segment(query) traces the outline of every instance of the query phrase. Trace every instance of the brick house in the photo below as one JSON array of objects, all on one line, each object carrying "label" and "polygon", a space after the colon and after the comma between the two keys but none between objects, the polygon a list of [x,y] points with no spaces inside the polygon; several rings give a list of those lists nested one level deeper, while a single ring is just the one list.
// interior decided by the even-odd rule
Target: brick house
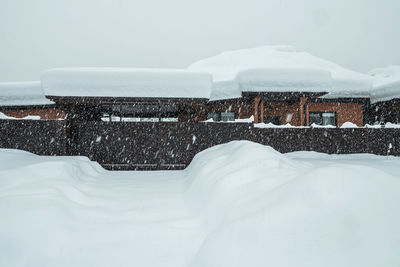
[{"label": "brick house", "polygon": [[3,118],[12,118],[16,119],[29,117],[30,118],[52,120],[61,119],[65,118],[65,113],[51,101],[45,97],[41,88],[40,82],[9,82],[5,83],[0,83],[0,110]]}]

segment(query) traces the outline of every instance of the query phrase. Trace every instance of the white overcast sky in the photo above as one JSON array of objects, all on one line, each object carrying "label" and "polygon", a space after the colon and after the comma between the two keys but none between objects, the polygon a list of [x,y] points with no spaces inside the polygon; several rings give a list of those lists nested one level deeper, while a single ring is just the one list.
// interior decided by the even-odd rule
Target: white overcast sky
[{"label": "white overcast sky", "polygon": [[43,70],[54,67],[78,66],[95,67],[185,67],[194,61],[228,50],[272,44],[288,44],[356,70],[365,72],[373,68],[393,64],[400,64],[400,0],[199,0],[195,1],[187,0],[0,0],[0,82],[9,81],[38,80]]}]

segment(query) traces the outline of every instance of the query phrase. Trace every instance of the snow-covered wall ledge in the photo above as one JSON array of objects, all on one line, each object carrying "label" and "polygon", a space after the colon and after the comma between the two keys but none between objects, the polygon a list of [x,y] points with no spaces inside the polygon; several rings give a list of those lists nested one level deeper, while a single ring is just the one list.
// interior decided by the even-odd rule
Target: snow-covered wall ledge
[{"label": "snow-covered wall ledge", "polygon": [[362,127],[360,127],[353,123],[349,122],[345,122],[342,126],[338,127],[331,125],[324,125],[326,126],[321,125],[313,124],[310,126],[294,126],[290,124],[282,125],[277,125],[270,123],[262,123],[254,124],[255,129],[256,128],[332,128],[339,128],[343,129],[348,128],[400,128],[400,124],[394,124],[389,122],[383,125],[371,125],[367,124]]}]

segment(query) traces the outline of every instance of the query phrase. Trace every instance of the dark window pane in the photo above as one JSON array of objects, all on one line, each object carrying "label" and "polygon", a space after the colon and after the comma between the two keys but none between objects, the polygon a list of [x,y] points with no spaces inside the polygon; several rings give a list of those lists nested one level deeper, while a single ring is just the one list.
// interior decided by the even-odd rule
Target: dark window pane
[{"label": "dark window pane", "polygon": [[221,120],[224,121],[235,121],[235,113],[233,112],[221,112]]},{"label": "dark window pane", "polygon": [[336,126],[336,118],[335,113],[322,113],[322,124],[325,125],[331,125]]},{"label": "dark window pane", "polygon": [[216,112],[209,112],[207,115],[207,120],[209,119],[213,119],[215,121],[220,121],[220,113]]},{"label": "dark window pane", "polygon": [[321,113],[311,112],[313,113],[309,113],[309,124],[311,125],[313,124],[322,125],[322,120]]},{"label": "dark window pane", "polygon": [[275,125],[280,125],[281,123],[281,117],[279,116],[264,116],[264,123],[269,124],[267,123],[271,123]]}]

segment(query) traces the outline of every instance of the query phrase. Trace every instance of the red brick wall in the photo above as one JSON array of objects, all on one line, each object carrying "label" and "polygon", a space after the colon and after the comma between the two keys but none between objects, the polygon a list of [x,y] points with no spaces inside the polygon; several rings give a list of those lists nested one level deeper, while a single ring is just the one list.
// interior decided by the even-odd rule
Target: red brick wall
[{"label": "red brick wall", "polygon": [[57,109],[50,108],[48,109],[34,109],[14,110],[0,110],[2,113],[10,117],[18,118],[22,118],[28,116],[40,116],[41,119],[53,120],[60,119],[64,119],[66,115],[64,111]]},{"label": "red brick wall", "polygon": [[[306,112],[306,116],[304,119],[304,124],[308,125],[308,112],[336,112],[337,116],[337,122],[339,127],[345,122],[349,121],[359,126],[363,126],[363,103],[342,103],[344,102],[326,103],[319,102],[317,103],[307,103],[304,109]],[[263,116],[279,116],[283,125],[289,123],[294,126],[301,126],[300,103],[298,102],[293,103],[283,102],[271,102],[263,101]],[[218,111],[218,112],[229,111],[235,112],[236,118],[248,118],[254,115],[254,101],[234,100],[236,101],[214,104],[208,104],[206,108],[207,112]],[[291,115],[291,120],[287,122],[287,120]]]},{"label": "red brick wall", "polygon": [[351,122],[359,126],[363,126],[363,103],[308,103],[308,112],[336,112],[337,116],[337,122],[339,128],[343,123],[347,122]]}]

